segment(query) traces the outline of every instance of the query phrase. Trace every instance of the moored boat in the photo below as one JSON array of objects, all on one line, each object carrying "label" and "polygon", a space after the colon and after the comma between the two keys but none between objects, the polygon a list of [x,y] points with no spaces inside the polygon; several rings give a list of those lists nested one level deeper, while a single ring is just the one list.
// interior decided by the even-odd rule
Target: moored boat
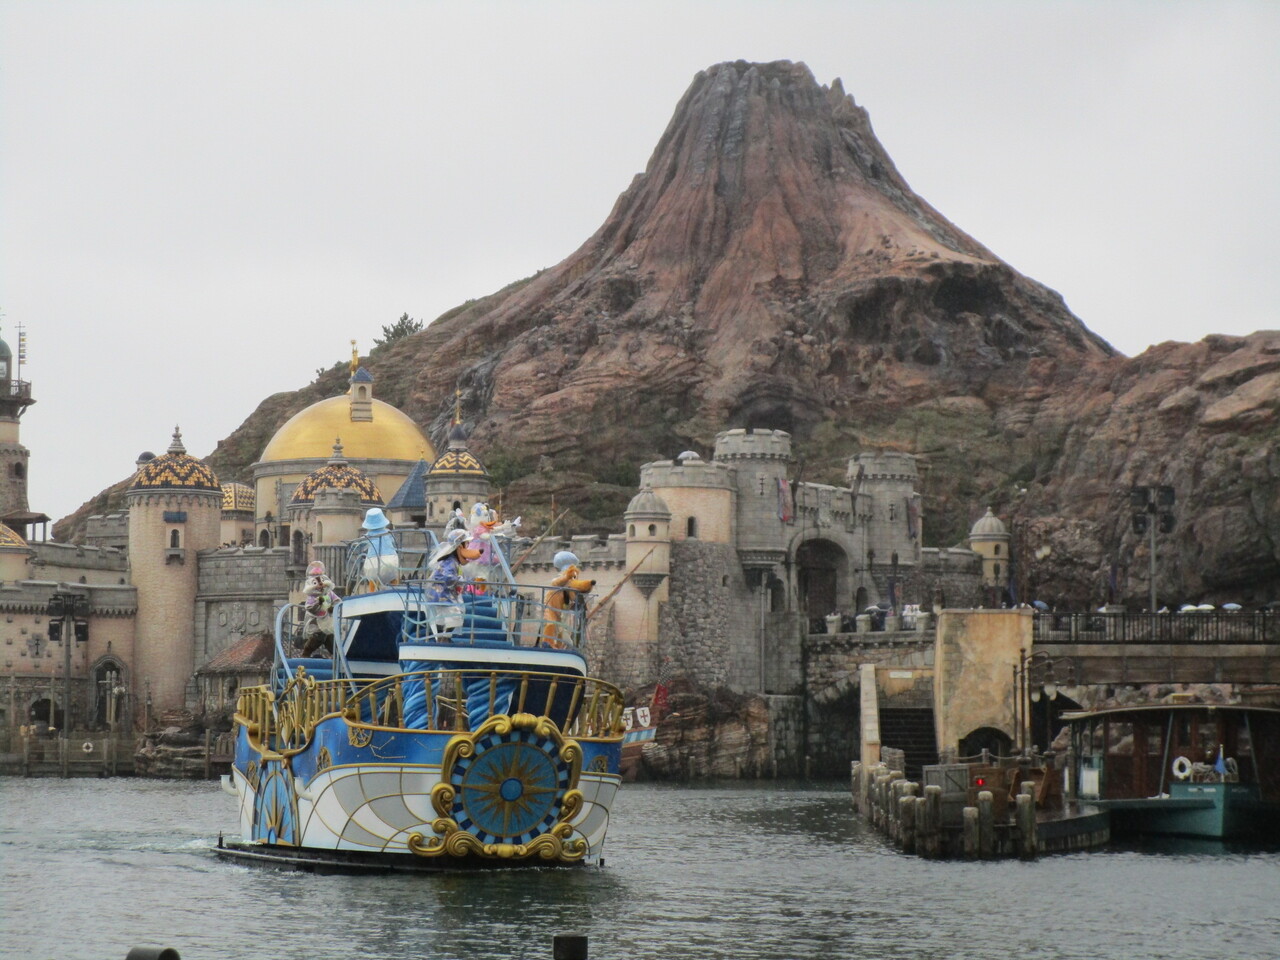
[{"label": "moored boat", "polygon": [[458,567],[467,537],[457,534],[440,542],[427,530],[374,529],[348,546],[345,597],[334,597],[329,611],[330,656],[296,656],[299,647],[315,652],[315,605],[290,604],[276,618],[276,664],[270,684],[241,691],[236,712],[236,751],[232,771],[222,785],[239,800],[240,839],[219,843],[222,856],[316,869],[325,867],[406,870],[454,867],[599,863],[620,774],[623,700],[617,687],[588,675],[584,646],[586,624],[585,598],[567,575],[547,586],[517,583],[498,536],[489,537],[481,567]]},{"label": "moored boat", "polygon": [[1071,728],[1078,796],[1110,811],[1113,835],[1167,835],[1265,842],[1280,838],[1280,708],[1180,703],[1115,708],[1064,715]]}]

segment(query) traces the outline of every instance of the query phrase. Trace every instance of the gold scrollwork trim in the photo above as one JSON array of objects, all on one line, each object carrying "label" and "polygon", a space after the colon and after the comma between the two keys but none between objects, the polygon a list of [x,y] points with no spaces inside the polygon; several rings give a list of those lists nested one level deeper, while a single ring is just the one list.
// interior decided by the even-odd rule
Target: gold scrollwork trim
[{"label": "gold scrollwork trim", "polygon": [[457,793],[448,781],[437,783],[431,790],[432,807],[439,816],[430,825],[437,836],[427,837],[420,833],[411,834],[406,841],[413,854],[426,857],[446,855],[454,857],[476,856],[499,859],[525,859],[533,857],[570,863],[581,860],[588,850],[585,839],[573,837],[573,827],[569,822],[581,812],[585,799],[578,787],[584,753],[576,741],[566,738],[552,719],[526,714],[493,716],[475,731],[454,736],[446,745],[441,769],[443,777],[448,777],[457,761],[475,755],[477,741],[491,733],[502,734],[524,729],[554,742],[558,757],[569,767],[569,782],[561,802],[556,824],[547,832],[524,844],[487,844],[460,828],[451,815]]}]

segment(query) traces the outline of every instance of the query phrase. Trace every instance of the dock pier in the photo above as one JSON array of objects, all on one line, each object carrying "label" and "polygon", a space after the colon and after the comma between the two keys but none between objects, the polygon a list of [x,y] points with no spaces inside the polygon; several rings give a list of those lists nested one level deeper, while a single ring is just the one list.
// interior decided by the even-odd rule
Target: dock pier
[{"label": "dock pier", "polygon": [[1103,846],[1110,841],[1109,815],[1103,810],[1068,800],[1047,809],[1038,809],[1038,797],[1047,793],[1035,779],[1017,780],[1017,792],[1009,796],[1010,775],[1020,773],[1019,768],[1006,768],[1005,774],[995,774],[998,769],[974,764],[950,764],[925,767],[925,785],[906,780],[902,772],[882,763],[866,765],[856,760],[851,764],[851,786],[855,811],[901,851],[929,858],[997,859],[1014,857],[1031,860],[1042,853],[1070,852]]}]

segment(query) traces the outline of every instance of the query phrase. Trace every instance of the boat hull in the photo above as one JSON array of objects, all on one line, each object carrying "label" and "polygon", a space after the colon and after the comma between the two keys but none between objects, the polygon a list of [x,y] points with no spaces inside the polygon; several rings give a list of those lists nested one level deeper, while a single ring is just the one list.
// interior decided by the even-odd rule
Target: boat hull
[{"label": "boat hull", "polygon": [[238,798],[241,843],[234,848],[245,860],[244,847],[260,858],[285,859],[315,870],[321,862],[425,861],[410,868],[439,869],[470,861],[516,864],[600,863],[612,804],[619,785],[619,742],[566,739],[547,718],[493,716],[478,731],[450,732],[370,728],[334,715],[318,723],[306,747],[287,757],[260,753],[242,727],[232,772],[223,787]]},{"label": "boat hull", "polygon": [[1111,812],[1113,833],[1124,835],[1162,835],[1229,840],[1264,840],[1276,837],[1276,824],[1280,817],[1280,804],[1261,802],[1256,786],[1229,782],[1173,783],[1168,797],[1103,801],[1099,804]]}]

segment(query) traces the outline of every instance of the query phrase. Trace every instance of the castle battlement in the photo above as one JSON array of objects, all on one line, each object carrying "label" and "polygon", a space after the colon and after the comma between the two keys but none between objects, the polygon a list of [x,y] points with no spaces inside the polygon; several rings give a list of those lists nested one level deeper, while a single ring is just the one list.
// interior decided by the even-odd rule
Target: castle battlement
[{"label": "castle battlement", "polygon": [[918,480],[917,457],[912,454],[893,452],[860,453],[849,460],[848,475],[851,479],[856,476],[859,466],[863,469],[864,480],[880,482],[895,481],[915,484]]},{"label": "castle battlement", "polygon": [[757,429],[749,430],[740,428],[719,432],[716,436],[714,459],[718,461],[728,461],[748,459],[790,462],[792,458],[791,447],[791,435],[786,431]]},{"label": "castle battlement", "polygon": [[676,461],[655,461],[641,466],[641,487],[647,486],[655,490],[675,488],[705,488],[729,490],[735,488],[734,480],[727,465],[721,462],[690,458]]}]

